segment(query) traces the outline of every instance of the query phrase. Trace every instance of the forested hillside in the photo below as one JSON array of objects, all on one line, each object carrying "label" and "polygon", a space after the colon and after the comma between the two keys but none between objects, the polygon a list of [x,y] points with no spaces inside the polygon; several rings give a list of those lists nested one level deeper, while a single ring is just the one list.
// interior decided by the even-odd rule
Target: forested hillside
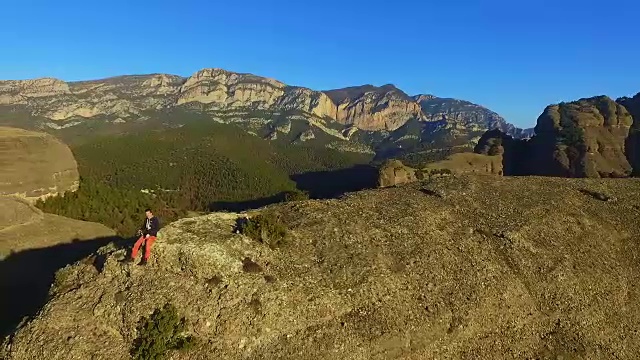
[{"label": "forested hillside", "polygon": [[[77,160],[82,183],[78,192],[38,203],[43,210],[78,219],[100,222],[116,229],[124,235],[134,232],[145,206],[152,207],[167,222],[184,215],[190,210],[199,211],[235,209],[251,206],[257,206],[284,199],[283,193],[297,190],[295,179],[303,179],[314,186],[305,188],[313,193],[320,184],[309,179],[316,173],[350,168],[355,165],[368,163],[370,159],[366,155],[266,141],[232,126],[208,122],[188,124],[180,128],[97,138],[72,148]],[[341,178],[341,182],[348,186],[348,179]]]}]

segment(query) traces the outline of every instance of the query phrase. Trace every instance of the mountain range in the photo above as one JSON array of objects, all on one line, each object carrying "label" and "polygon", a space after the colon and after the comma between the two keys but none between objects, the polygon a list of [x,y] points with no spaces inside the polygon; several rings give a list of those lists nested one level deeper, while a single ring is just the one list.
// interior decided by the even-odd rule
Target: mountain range
[{"label": "mountain range", "polygon": [[133,128],[153,126],[182,126],[182,119],[203,115],[217,122],[234,124],[257,136],[270,140],[315,144],[345,151],[369,153],[387,157],[414,151],[459,147],[469,150],[486,130],[498,129],[517,138],[532,136],[532,129],[519,129],[491,110],[467,101],[422,94],[411,96],[391,84],[380,86],[367,85],[321,91],[286,84],[269,78],[217,69],[203,69],[188,77],[164,74],[122,76],[99,80],[68,82],[52,78],[11,81],[0,81],[0,124],[39,129],[56,133],[62,138],[80,135],[120,132]]}]

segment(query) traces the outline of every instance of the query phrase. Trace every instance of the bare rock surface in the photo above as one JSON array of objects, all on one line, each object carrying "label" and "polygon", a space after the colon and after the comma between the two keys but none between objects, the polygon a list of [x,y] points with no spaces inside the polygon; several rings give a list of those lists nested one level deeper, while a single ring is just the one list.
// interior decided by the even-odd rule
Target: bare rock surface
[{"label": "bare rock surface", "polygon": [[0,127],[0,195],[17,195],[31,200],[35,200],[67,191],[75,191],[78,186],[79,178],[76,162],[69,147],[54,137],[48,134],[7,127]]},{"label": "bare rock surface", "polygon": [[232,231],[240,214],[220,213],[180,220],[162,229],[149,266],[120,265],[125,250],[102,248],[102,262],[81,261],[61,271],[49,301],[36,316],[6,340],[4,359],[127,359],[139,319],[170,301],[187,320],[187,331],[200,340],[191,351],[171,353],[172,359],[635,359],[640,356],[640,209],[640,181],[633,179],[576,179],[463,176],[355,193],[338,200],[295,202],[261,209],[278,214],[290,230],[286,243],[275,249]]}]

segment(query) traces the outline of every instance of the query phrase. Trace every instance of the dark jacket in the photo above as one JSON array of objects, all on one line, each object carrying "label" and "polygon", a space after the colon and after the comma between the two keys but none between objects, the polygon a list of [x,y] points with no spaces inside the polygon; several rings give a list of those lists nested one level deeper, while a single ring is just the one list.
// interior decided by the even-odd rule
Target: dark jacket
[{"label": "dark jacket", "polygon": [[157,234],[160,228],[160,224],[158,218],[154,216],[150,219],[146,218],[145,219],[142,226],[140,230],[142,231],[143,235],[157,236]]}]

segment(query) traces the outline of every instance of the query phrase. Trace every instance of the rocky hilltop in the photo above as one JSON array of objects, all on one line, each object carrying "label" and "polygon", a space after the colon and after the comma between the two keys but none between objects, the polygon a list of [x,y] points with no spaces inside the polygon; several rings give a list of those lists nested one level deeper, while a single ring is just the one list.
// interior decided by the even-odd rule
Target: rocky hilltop
[{"label": "rocky hilltop", "polygon": [[[276,80],[250,74],[236,73],[220,69],[203,69],[187,78],[165,74],[123,76],[93,81],[67,82],[50,78],[20,81],[0,81],[0,122],[21,127],[35,126],[44,129],[63,131],[72,127],[90,127],[94,133],[98,124],[118,128],[128,124],[141,123],[170,114],[172,125],[180,125],[182,111],[205,116],[216,121],[236,124],[269,140],[284,139],[304,142],[310,140],[334,147],[360,152],[365,145],[372,152],[382,143],[393,143],[392,134],[407,124],[416,121],[422,123],[425,129],[415,144],[428,140],[434,130],[443,129],[466,142],[472,141],[476,132],[496,128],[518,137],[527,134],[509,124],[497,114],[483,107],[464,101],[453,99],[441,99],[431,95],[410,96],[392,85],[377,86],[367,85],[323,91],[288,85]],[[338,144],[342,142],[355,143],[351,147]]]},{"label": "rocky hilltop", "polygon": [[[70,149],[63,143],[49,134],[7,127],[0,127],[0,195],[16,195],[33,201],[67,191],[73,191],[77,189],[79,181],[79,176],[76,162]],[[46,87],[46,91],[54,91],[53,87]]]},{"label": "rocky hilltop", "polygon": [[483,177],[448,177],[394,188],[357,192],[339,200],[293,202],[264,209],[259,212],[275,214],[288,229],[287,241],[274,248],[233,232],[237,220],[247,214],[220,213],[180,220],[162,229],[148,268],[121,264],[125,251],[110,246],[101,250],[100,256],[79,262],[59,272],[50,299],[38,315],[7,339],[3,356],[9,360],[49,358],[82,359],[126,359],[137,335],[138,321],[169,301],[186,320],[186,332],[197,340],[191,349],[170,354],[173,359],[534,359],[637,359],[640,354],[640,286],[640,246],[639,209],[640,183],[635,179],[602,180],[586,179]]},{"label": "rocky hilltop", "polygon": [[640,94],[632,98],[625,98],[615,101],[605,96],[581,99],[577,101],[552,105],[548,106],[538,119],[535,129],[535,136],[528,140],[517,140],[508,135],[496,130],[485,133],[476,146],[476,152],[483,154],[495,152],[504,153],[505,175],[538,175],[572,177],[627,177],[640,169],[640,149],[638,138],[640,124]]}]

